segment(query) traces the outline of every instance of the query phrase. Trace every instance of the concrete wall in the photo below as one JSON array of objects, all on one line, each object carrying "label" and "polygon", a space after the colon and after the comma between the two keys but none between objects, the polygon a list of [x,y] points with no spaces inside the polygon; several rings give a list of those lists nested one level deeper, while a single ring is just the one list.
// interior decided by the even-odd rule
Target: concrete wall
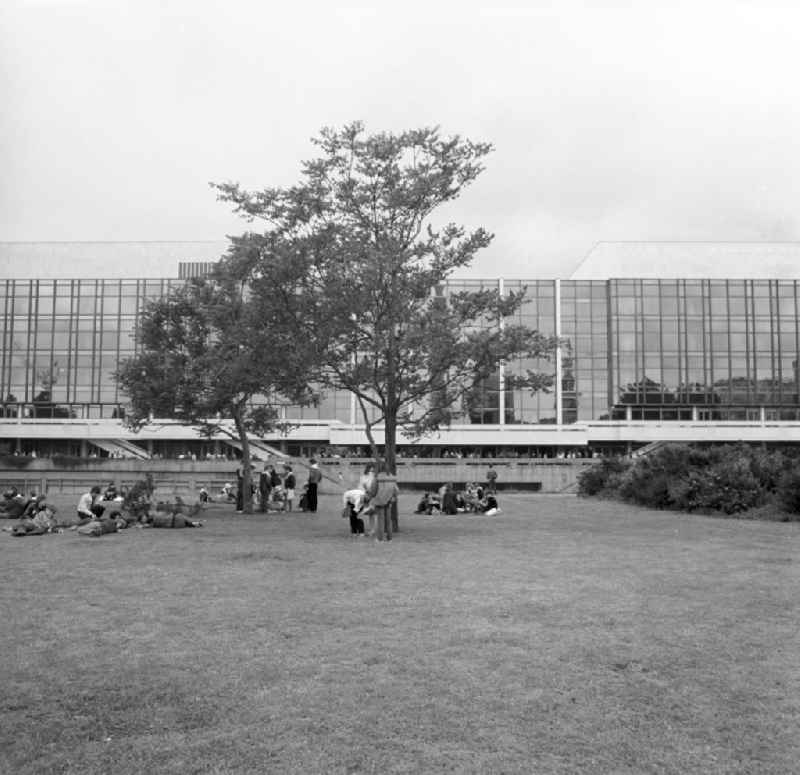
[{"label": "concrete wall", "polygon": [[[24,491],[53,492],[78,495],[94,484],[104,485],[112,481],[119,485],[129,485],[151,473],[158,488],[190,495],[204,485],[214,496],[224,482],[235,482],[236,463],[228,461],[128,460],[98,458],[66,460],[16,458],[13,466],[0,462],[0,486],[4,489],[12,484]],[[458,486],[467,481],[485,482],[489,462],[493,463],[498,475],[498,489],[539,489],[543,492],[573,492],[578,473],[592,460],[515,458],[511,459],[419,459],[398,461],[398,479],[401,486],[417,489],[434,489],[446,482],[452,482]],[[339,493],[357,483],[367,461],[362,459],[323,459],[320,466],[325,476],[320,486],[320,493]],[[302,465],[295,464],[294,470],[300,485],[305,479],[306,473]]]}]

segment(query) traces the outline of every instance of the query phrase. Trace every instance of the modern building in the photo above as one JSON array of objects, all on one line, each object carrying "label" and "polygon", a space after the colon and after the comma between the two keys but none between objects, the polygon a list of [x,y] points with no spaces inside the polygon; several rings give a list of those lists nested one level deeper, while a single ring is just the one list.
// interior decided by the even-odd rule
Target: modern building
[{"label": "modern building", "polygon": [[[518,319],[544,333],[559,335],[564,343],[552,362],[505,363],[473,408],[451,427],[415,446],[426,453],[457,450],[488,454],[516,453],[540,455],[644,445],[660,439],[800,443],[800,403],[798,372],[800,330],[800,243],[599,243],[567,279],[453,279],[440,290],[443,295],[466,288],[496,287],[505,292],[527,288],[527,300]],[[223,243],[0,243],[0,268],[24,259],[40,276],[0,279],[0,398],[4,398],[0,430],[0,452],[137,455],[208,454],[209,446],[234,443],[224,435],[209,443],[191,429],[160,420],[136,435],[119,418],[126,399],[111,376],[122,360],[135,354],[137,316],[142,304],[206,269],[226,249]],[[313,407],[284,406],[285,415],[296,426],[287,436],[267,439],[299,454],[327,447],[356,450],[367,444],[352,395],[333,392]],[[535,394],[506,387],[506,376],[529,369],[554,373],[553,391]],[[87,274],[96,267],[114,267],[114,276]]]}]

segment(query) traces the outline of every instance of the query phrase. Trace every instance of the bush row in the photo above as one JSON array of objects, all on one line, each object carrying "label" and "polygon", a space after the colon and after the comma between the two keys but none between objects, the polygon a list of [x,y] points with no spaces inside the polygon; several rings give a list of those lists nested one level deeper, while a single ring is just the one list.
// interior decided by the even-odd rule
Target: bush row
[{"label": "bush row", "polygon": [[605,458],[578,476],[578,490],[581,495],[617,498],[649,507],[687,511],[719,512],[734,514],[771,503],[790,515],[800,515],[800,454],[782,451],[771,451],[742,444],[703,447],[686,444],[668,444],[639,459]]}]

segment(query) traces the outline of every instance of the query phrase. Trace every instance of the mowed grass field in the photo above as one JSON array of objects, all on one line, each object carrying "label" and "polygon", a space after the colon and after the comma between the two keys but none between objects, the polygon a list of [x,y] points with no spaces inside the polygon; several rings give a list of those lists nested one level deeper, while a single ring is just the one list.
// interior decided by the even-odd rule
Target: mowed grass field
[{"label": "mowed grass field", "polygon": [[95,539],[66,534],[18,539],[0,533],[0,655],[0,773],[566,773],[797,773],[800,766],[800,525],[681,515],[571,497],[502,494],[500,516],[413,516],[414,495],[403,495],[400,533],[390,544],[350,538],[336,496],[323,497],[317,515],[236,515],[231,506],[211,506],[200,530],[129,530]]}]

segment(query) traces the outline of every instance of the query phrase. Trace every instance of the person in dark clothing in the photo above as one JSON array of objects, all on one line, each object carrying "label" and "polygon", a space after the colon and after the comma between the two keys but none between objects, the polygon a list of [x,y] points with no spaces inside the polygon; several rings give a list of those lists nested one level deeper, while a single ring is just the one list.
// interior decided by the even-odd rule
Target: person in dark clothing
[{"label": "person in dark clothing", "polygon": [[272,485],[269,467],[266,463],[263,469],[260,473],[258,482],[260,501],[260,511],[265,514],[268,511],[269,501],[272,488]]},{"label": "person in dark clothing", "polygon": [[313,457],[310,461],[310,466],[308,476],[306,494],[307,506],[307,510],[311,512],[316,512],[318,505],[318,485],[322,478],[322,475],[316,460]]},{"label": "person in dark clothing", "polygon": [[244,495],[244,489],[243,466],[239,465],[236,470],[237,491],[236,492],[236,509],[237,513],[243,513]]},{"label": "person in dark clothing", "polygon": [[426,492],[421,499],[414,513],[417,514],[425,514],[431,516],[434,510],[440,511],[440,503],[438,497]]},{"label": "person in dark clothing", "polygon": [[10,510],[15,511],[19,508],[15,504],[21,499],[23,502],[23,510],[25,504],[23,495],[22,497],[17,488],[13,486],[11,488],[3,493],[2,500],[0,503],[0,515],[5,514]]},{"label": "person in dark clothing", "polygon": [[270,485],[273,490],[282,486],[282,481],[280,476],[278,472],[273,465],[269,465],[270,479]]},{"label": "person in dark clothing", "polygon": [[456,514],[457,512],[456,494],[451,483],[447,483],[443,489],[441,500],[441,509],[442,513],[450,515]]},{"label": "person in dark clothing", "polygon": [[366,500],[366,494],[363,489],[355,488],[345,492],[343,495],[343,510],[342,517],[346,516],[349,520],[351,535],[358,536],[365,536],[365,525],[364,521],[359,515],[363,511]]}]

